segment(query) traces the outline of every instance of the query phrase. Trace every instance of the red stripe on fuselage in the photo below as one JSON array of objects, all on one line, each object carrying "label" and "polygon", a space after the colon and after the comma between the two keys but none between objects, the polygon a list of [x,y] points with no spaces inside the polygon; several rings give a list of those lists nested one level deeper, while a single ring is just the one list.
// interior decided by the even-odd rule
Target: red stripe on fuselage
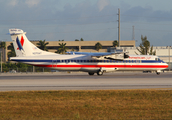
[{"label": "red stripe on fuselage", "polygon": [[85,68],[83,67],[88,68],[99,68],[103,67],[108,68],[166,68],[169,66],[167,65],[52,65],[54,66],[50,65],[36,65],[34,66],[45,67],[49,67],[64,68],[81,68],[79,67]]}]

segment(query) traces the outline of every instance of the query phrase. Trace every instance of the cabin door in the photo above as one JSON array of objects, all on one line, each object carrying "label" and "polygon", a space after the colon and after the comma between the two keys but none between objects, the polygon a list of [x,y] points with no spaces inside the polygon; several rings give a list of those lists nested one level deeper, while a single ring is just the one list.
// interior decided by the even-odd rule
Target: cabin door
[{"label": "cabin door", "polygon": [[52,67],[57,67],[57,60],[52,60]]}]

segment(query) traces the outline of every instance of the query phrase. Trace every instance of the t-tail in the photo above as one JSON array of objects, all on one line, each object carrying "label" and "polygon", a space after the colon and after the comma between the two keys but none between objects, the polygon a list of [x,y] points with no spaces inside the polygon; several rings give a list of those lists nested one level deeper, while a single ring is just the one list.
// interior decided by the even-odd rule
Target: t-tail
[{"label": "t-tail", "polygon": [[16,53],[16,57],[31,56],[43,55],[56,54],[54,53],[48,52],[41,50],[33,44],[28,40],[25,34],[27,33],[20,29],[9,29],[9,32],[11,36],[12,42],[13,40],[13,45]]}]

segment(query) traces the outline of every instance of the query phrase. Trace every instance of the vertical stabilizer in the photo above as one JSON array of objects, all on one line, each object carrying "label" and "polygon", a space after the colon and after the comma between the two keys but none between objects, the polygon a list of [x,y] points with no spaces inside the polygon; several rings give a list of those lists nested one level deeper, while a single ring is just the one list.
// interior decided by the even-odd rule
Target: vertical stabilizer
[{"label": "vertical stabilizer", "polygon": [[41,50],[38,48],[28,40],[25,34],[27,33],[20,29],[9,29],[9,30],[13,43],[16,54],[17,57],[28,56],[43,55],[54,54],[56,53],[52,53]]}]

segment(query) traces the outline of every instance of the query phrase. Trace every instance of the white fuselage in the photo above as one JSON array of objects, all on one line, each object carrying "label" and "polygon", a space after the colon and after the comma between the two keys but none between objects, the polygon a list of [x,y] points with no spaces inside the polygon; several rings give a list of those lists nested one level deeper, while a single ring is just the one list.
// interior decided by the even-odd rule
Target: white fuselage
[{"label": "white fuselage", "polygon": [[99,59],[94,59],[89,55],[61,55],[57,54],[57,55],[36,56],[20,57],[12,57],[11,60],[14,61],[20,62],[36,66],[49,68],[52,69],[68,71],[79,71],[92,72],[96,72],[101,69],[103,69],[108,72],[109,71],[114,71],[118,70],[122,71],[129,70],[134,71],[136,70],[141,71],[148,70],[153,71],[157,71],[162,70],[168,67],[168,64],[167,64],[161,60],[156,56],[140,55],[130,55],[130,57],[125,59],[121,61],[117,60]]}]

